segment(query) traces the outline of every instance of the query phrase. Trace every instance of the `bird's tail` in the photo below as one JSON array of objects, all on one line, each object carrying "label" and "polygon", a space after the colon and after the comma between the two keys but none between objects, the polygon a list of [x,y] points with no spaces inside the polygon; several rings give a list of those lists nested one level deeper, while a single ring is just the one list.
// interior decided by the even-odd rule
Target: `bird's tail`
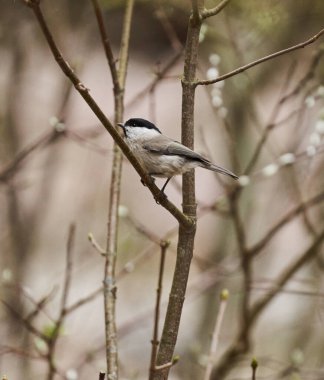
[{"label": "bird's tail", "polygon": [[215,165],[211,163],[209,163],[204,166],[205,168],[219,173],[222,174],[229,176],[237,180],[239,177],[230,171],[226,169],[219,166]]}]

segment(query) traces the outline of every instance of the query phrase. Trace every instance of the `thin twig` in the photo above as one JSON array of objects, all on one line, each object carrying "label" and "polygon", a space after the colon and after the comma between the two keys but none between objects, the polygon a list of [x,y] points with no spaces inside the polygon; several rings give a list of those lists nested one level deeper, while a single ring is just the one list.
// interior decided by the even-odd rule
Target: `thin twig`
[{"label": "thin twig", "polygon": [[294,72],[295,65],[289,67],[284,81],[279,91],[280,99],[276,103],[272,111],[268,122],[264,130],[260,139],[255,148],[251,158],[247,165],[244,171],[245,176],[250,173],[257,161],[261,153],[263,147],[266,143],[271,131],[275,128],[275,121],[283,104],[281,101],[282,97],[281,96],[286,90],[289,84],[291,79]]},{"label": "thin twig", "polygon": [[[109,197],[107,229],[107,237],[103,285],[104,305],[105,327],[106,354],[107,372],[107,380],[118,380],[118,349],[117,338],[116,315],[116,296],[117,292],[115,271],[116,271],[117,244],[118,234],[118,209],[120,201],[121,177],[123,156],[119,146],[115,140],[109,192]],[[125,84],[126,79],[128,62],[130,33],[132,22],[134,4],[134,0],[127,0],[124,17],[120,51],[119,64],[116,74],[115,80],[118,81],[118,92],[115,87],[114,96],[115,106],[114,110],[115,114],[114,117],[115,125],[123,120]]]},{"label": "thin twig", "polygon": [[[312,297],[324,299],[324,293],[321,293],[313,291],[309,291],[294,289],[279,289],[280,293],[293,295],[300,296]],[[273,291],[273,287],[269,286],[255,285],[252,284],[250,287],[251,290],[258,291],[267,292],[271,292]],[[275,286],[276,289],[279,286]]]},{"label": "thin twig", "polygon": [[[131,260],[126,263],[119,271],[116,276],[116,279],[119,280],[123,278],[127,274],[133,271],[136,266],[141,262],[147,259],[148,255],[152,254],[154,251],[157,243],[155,243],[145,248],[145,250]],[[73,304],[66,308],[66,314],[72,313],[80,307],[92,301],[97,297],[102,294],[103,287],[101,286],[96,289],[86,296],[73,303]],[[164,237],[167,238],[168,234]]]},{"label": "thin twig", "polygon": [[44,308],[53,298],[57,290],[57,287],[53,287],[51,291],[39,300],[34,299],[34,298],[22,285],[18,284],[4,284],[5,287],[14,289],[15,290],[19,292],[28,300],[35,306],[34,310],[30,311],[29,314],[24,318],[31,323],[40,312],[42,312],[49,320],[54,321],[52,317],[44,310]]},{"label": "thin twig", "polygon": [[104,156],[108,156],[106,154],[111,152],[111,149],[104,148],[95,143],[91,141],[86,137],[76,132],[69,129],[70,130],[66,130],[65,136],[71,140],[75,142],[80,146],[84,146],[95,152]]},{"label": "thin twig", "polygon": [[314,78],[315,74],[315,71],[324,53],[324,47],[320,45],[319,49],[314,56],[309,68],[304,76],[298,83],[293,90],[292,90],[287,94],[281,98],[280,103],[281,104],[285,103],[287,101],[293,97],[297,95],[304,89],[306,85],[310,80]]},{"label": "thin twig", "polygon": [[150,368],[149,379],[152,380],[156,369],[156,358],[158,350],[159,340],[158,341],[159,333],[159,323],[160,309],[162,290],[163,275],[164,271],[166,252],[171,242],[165,241],[160,241],[161,250],[161,254],[159,268],[158,284],[157,289],[156,301],[154,317],[154,324],[152,342],[151,340],[152,346],[151,355]]},{"label": "thin twig", "polygon": [[0,172],[0,182],[5,182],[9,179],[15,174],[22,164],[31,154],[42,146],[47,145],[53,138],[57,133],[55,130],[50,130],[30,144],[20,151],[12,161],[4,168]]},{"label": "thin twig", "polygon": [[160,22],[164,30],[166,35],[170,42],[172,49],[176,52],[182,51],[183,47],[183,46],[179,38],[175,29],[169,19],[164,8],[161,0],[160,0],[157,5],[157,9],[155,13],[155,14],[157,18]]},{"label": "thin twig", "polygon": [[[244,171],[244,175],[249,174],[255,165],[261,153],[263,147],[266,142],[267,141],[271,131],[272,131],[277,127],[282,124],[286,124],[290,118],[301,112],[302,108],[307,107],[303,101],[303,106],[297,109],[292,111],[286,116],[279,121],[275,121],[276,118],[281,108],[286,101],[299,94],[302,89],[311,78],[313,78],[316,67],[318,64],[322,55],[324,51],[321,47],[315,55],[305,76],[301,79],[297,85],[288,95],[282,96],[275,106],[272,112],[270,117],[270,121],[268,122],[260,139],[256,146],[251,158]],[[293,70],[289,70],[287,77],[283,84],[282,88],[281,93],[285,90],[289,83]]]},{"label": "thin twig", "polygon": [[116,65],[116,61],[113,54],[112,49],[105,25],[101,9],[97,0],[91,0],[95,13],[102,43],[110,70],[111,75],[114,87],[114,93],[118,93],[120,90],[120,85],[117,72]]},{"label": "thin twig", "polygon": [[156,201],[173,215],[183,227],[189,230],[195,226],[195,220],[190,217],[185,215],[163,194],[161,194],[160,190],[136,158],[124,140],[108,119],[101,109],[89,93],[89,91],[74,72],[68,63],[63,57],[55,42],[41,11],[38,0],[23,0],[33,11],[45,37],[55,59],[65,75],[69,78],[77,90],[98,118],[131,163],[153,195]]},{"label": "thin twig", "polygon": [[66,256],[66,264],[64,280],[62,297],[61,302],[61,315],[64,315],[64,309],[65,309],[70,288],[71,283],[72,265],[72,252],[74,244],[75,232],[75,224],[71,224],[69,228],[68,239],[67,243]]},{"label": "thin twig", "polygon": [[11,162],[7,164],[4,168],[0,169],[0,183],[5,183],[15,175],[19,171],[26,160],[32,155],[39,151],[40,148],[48,146],[51,142],[56,142],[58,137],[62,137],[76,141],[80,145],[84,145],[93,150],[101,154],[105,154],[109,151],[96,145],[84,137],[73,131],[69,130],[64,130],[60,131],[56,130],[54,125],[54,129],[49,131],[38,137],[31,143],[22,149]]},{"label": "thin twig", "polygon": [[[220,270],[218,265],[210,268],[196,275],[189,285],[186,300],[188,302],[192,302],[209,290],[220,284],[220,282],[226,278],[231,274],[237,273],[239,265],[237,265],[229,271],[230,270],[225,271],[224,269]],[[119,328],[119,338],[121,339],[135,331],[149,320],[154,312],[154,308],[149,308],[149,309],[137,314],[122,324]],[[160,370],[164,368],[169,368],[178,361],[178,356],[173,356],[172,360],[164,365],[154,367],[156,371]],[[101,345],[95,349],[91,351],[92,355],[102,353],[105,346]],[[161,303],[163,309],[167,306],[167,299]]]},{"label": "thin twig", "polygon": [[88,235],[88,239],[92,245],[97,251],[100,255],[104,256],[108,254],[107,253],[106,250],[103,249],[95,239],[92,233],[89,233]]},{"label": "thin twig", "polygon": [[199,80],[195,82],[195,86],[202,85],[209,85],[229,78],[245,71],[252,67],[264,62],[298,49],[304,48],[306,46],[315,42],[324,32],[324,28],[314,35],[314,36],[303,42],[288,48],[279,51],[266,56],[238,68],[228,73],[211,80]]},{"label": "thin twig", "polygon": [[[178,238],[176,266],[174,272],[168,306],[167,310],[156,362],[157,366],[162,366],[172,361],[177,338],[186,291],[194,245],[196,228],[186,231],[180,224]],[[194,110],[195,88],[193,85],[195,78],[198,58],[199,38],[201,27],[201,21],[199,13],[203,6],[204,0],[192,0],[192,14],[189,19],[187,37],[185,49],[185,58],[183,75],[182,80],[182,104],[181,137],[182,143],[192,149],[194,145]],[[195,178],[193,171],[183,175],[182,203],[184,214],[189,216],[194,220],[196,220]],[[169,368],[157,371],[155,371],[152,380],[164,380],[168,378]]]},{"label": "thin twig", "polygon": [[252,380],[256,380],[256,371],[258,367],[258,360],[257,362],[256,358],[253,358],[251,362],[252,374]]},{"label": "thin twig", "polygon": [[134,4],[134,0],[129,0],[126,2],[126,6],[124,18],[122,35],[120,51],[119,55],[118,78],[121,90],[123,91],[125,87],[125,83],[127,74],[127,69],[129,53],[130,31],[133,12]]},{"label": "thin twig", "polygon": [[249,256],[252,257],[258,254],[269,242],[274,236],[278,232],[288,223],[296,217],[303,212],[303,210],[307,209],[323,201],[324,201],[324,192],[322,192],[313,197],[307,201],[302,203],[293,209],[280,219],[275,225],[270,228],[263,238],[262,238],[253,246],[248,249]]},{"label": "thin twig", "polygon": [[48,368],[47,380],[52,380],[57,372],[57,368],[54,360],[57,341],[66,315],[66,305],[71,283],[72,267],[72,252],[74,244],[75,230],[75,225],[71,223],[69,229],[66,252],[66,265],[64,277],[64,281],[61,302],[59,315],[54,325],[53,331],[46,341],[48,348],[47,356]]},{"label": "thin twig", "polygon": [[96,289],[86,296],[73,303],[73,304],[68,307],[65,308],[65,313],[66,315],[71,313],[78,309],[82,306],[92,301],[102,294],[103,288],[101,285],[100,287]]},{"label": "thin twig", "polygon": [[242,340],[247,333],[246,330],[251,330],[260,314],[267,306],[285,285],[295,274],[299,270],[310,261],[315,258],[324,240],[324,229],[311,244],[307,250],[286,269],[282,273],[278,278],[276,288],[272,288],[268,293],[254,304],[250,310],[250,317],[247,325],[242,325],[236,340],[233,344],[225,353],[217,365],[213,370],[211,380],[218,380],[224,378],[233,366],[236,359],[241,355],[246,352],[247,348],[246,346],[242,345]]},{"label": "thin twig", "polygon": [[228,4],[230,0],[222,0],[218,5],[212,8],[208,9],[204,9],[201,13],[201,17],[204,19],[214,16],[221,12],[224,7]]},{"label": "thin twig", "polygon": [[30,321],[30,322],[41,312],[42,312],[46,315],[47,319],[48,317],[51,321],[52,319],[49,315],[44,309],[47,303],[51,301],[56,290],[54,287],[50,292],[50,293],[41,298],[41,299],[37,302],[27,293],[23,291],[24,296],[30,300],[35,306],[35,309],[28,314],[26,318],[26,320]]},{"label": "thin twig", "polygon": [[212,371],[213,365],[213,360],[215,356],[217,350],[221,328],[221,327],[224,317],[227,304],[229,293],[225,288],[221,293],[220,296],[220,302],[218,312],[216,319],[215,326],[212,336],[210,348],[208,357],[208,361],[204,377],[204,380],[209,380]]},{"label": "thin twig", "polygon": [[14,317],[18,319],[27,330],[42,340],[46,342],[48,339],[48,337],[31,324],[31,323],[28,319],[23,317],[10,305],[6,302],[7,301],[2,300],[1,301],[9,310],[14,316]]},{"label": "thin twig", "polygon": [[156,234],[151,231],[132,216],[128,215],[126,218],[133,227],[135,227],[136,231],[143,235],[144,236],[151,241],[158,245],[162,244],[161,243],[161,240]]},{"label": "thin twig", "polygon": [[283,272],[278,278],[276,282],[278,287],[273,288],[262,298],[255,303],[252,307],[250,313],[250,323],[253,323],[256,318],[260,313],[279,292],[282,287],[292,278],[295,273],[311,260],[315,257],[321,246],[324,240],[324,229],[314,240],[306,251],[298,258],[287,268]]},{"label": "thin twig", "polygon": [[[246,247],[246,234],[244,224],[241,217],[239,210],[238,197],[240,193],[234,193],[229,196],[230,207],[230,211],[234,225],[237,243],[240,257],[241,267],[243,275],[243,294],[241,306],[242,321],[244,325],[248,322],[249,317],[250,297],[250,284],[252,281],[252,265],[249,254]],[[247,347],[249,344],[249,338],[248,333],[244,338],[244,343]]]},{"label": "thin twig", "polygon": [[159,371],[164,369],[168,369],[175,365],[179,361],[179,357],[177,356],[175,357],[174,357],[172,361],[163,365],[157,366],[155,368],[156,371]]},{"label": "thin twig", "polygon": [[13,354],[35,360],[42,360],[42,361],[46,360],[43,355],[38,354],[34,354],[30,352],[30,349],[26,350],[24,350],[20,348],[7,346],[5,345],[1,345],[0,348],[0,356],[2,356],[6,354]]},{"label": "thin twig", "polygon": [[135,95],[132,100],[126,103],[126,105],[127,109],[128,109],[137,105],[139,101],[140,101],[144,98],[143,97],[150,93],[165,76],[175,65],[183,55],[183,49],[181,49],[173,56],[171,58],[159,72],[155,72],[155,78],[145,87],[136,94]]}]

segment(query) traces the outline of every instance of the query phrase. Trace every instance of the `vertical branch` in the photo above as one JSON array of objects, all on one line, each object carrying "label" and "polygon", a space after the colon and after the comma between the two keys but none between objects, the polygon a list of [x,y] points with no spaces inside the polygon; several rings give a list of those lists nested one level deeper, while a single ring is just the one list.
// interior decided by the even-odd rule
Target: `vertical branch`
[{"label": "vertical branch", "polygon": [[229,349],[225,353],[213,370],[211,380],[217,380],[225,378],[228,372],[230,371],[238,357],[246,352],[246,346],[242,346],[241,342],[244,341],[244,338],[247,334],[246,330],[250,331],[261,313],[264,310],[283,287],[298,271],[313,259],[314,259],[319,251],[324,240],[324,229],[311,244],[310,247],[287,268],[279,275],[276,281],[276,287],[270,290],[267,294],[257,301],[255,303],[250,309],[248,324],[246,325],[242,325],[235,341]]},{"label": "vertical branch", "polygon": [[215,355],[217,348],[218,345],[221,326],[224,318],[226,308],[229,295],[229,293],[227,289],[223,289],[220,295],[220,303],[218,312],[212,337],[211,342],[207,365],[204,377],[204,380],[209,380],[211,375],[213,366],[213,362],[212,360]]},{"label": "vertical branch", "polygon": [[154,324],[152,342],[151,358],[150,365],[150,373],[149,380],[153,379],[154,374],[156,365],[156,359],[158,348],[159,340],[158,342],[159,328],[159,323],[160,307],[162,291],[162,285],[166,252],[166,251],[170,243],[166,241],[161,241],[160,245],[161,247],[161,255],[159,269],[158,285],[157,290],[156,302],[154,320]]},{"label": "vertical branch", "polygon": [[[177,251],[177,259],[167,311],[157,359],[157,365],[162,366],[173,361],[172,359],[178,334],[182,309],[184,301],[193,251],[196,228],[195,224],[190,230],[180,224]],[[194,148],[194,106],[195,88],[194,84],[198,57],[199,37],[201,26],[201,19],[199,13],[203,6],[203,1],[192,1],[192,15],[190,16],[185,49],[185,55],[184,70],[182,82],[182,143],[190,148]],[[189,216],[196,220],[195,180],[193,170],[183,176],[183,213]],[[167,379],[170,367],[168,367],[156,372],[153,379]]]},{"label": "vertical branch", "polygon": [[256,380],[256,371],[258,366],[258,362],[256,358],[253,358],[251,362],[252,374],[252,380]]},{"label": "vertical branch", "polygon": [[129,49],[130,33],[132,17],[133,14],[134,0],[128,0],[126,4],[125,14],[124,18],[122,35],[120,51],[119,58],[118,77],[121,91],[124,91],[125,83],[126,79],[128,59],[129,53]]},{"label": "vertical branch", "polygon": [[[164,326],[157,358],[157,365],[161,369],[155,373],[153,380],[166,380],[168,376],[178,334],[182,310],[186,291],[190,268],[191,261],[193,254],[196,224],[189,228],[180,223],[179,226],[179,234],[177,250],[177,258]],[[204,4],[204,0],[192,0],[192,13],[189,20],[185,50],[184,70],[182,80],[182,116],[181,121],[182,143],[193,150],[194,146],[194,110],[196,79],[196,73],[198,57],[199,43],[199,38],[202,22],[202,15],[205,11]],[[183,213],[196,221],[195,177],[193,171],[183,175],[183,188],[182,195]],[[220,7],[213,15],[223,8]],[[225,7],[227,2],[223,2]]]},{"label": "vertical branch", "polygon": [[63,288],[63,292],[61,302],[61,314],[64,314],[64,312],[70,287],[71,282],[72,264],[72,251],[74,243],[75,229],[75,224],[71,224],[69,228],[68,238],[67,242],[66,259],[66,263],[65,276]]},{"label": "vertical branch", "polygon": [[105,53],[110,70],[111,75],[114,87],[114,92],[118,91],[119,89],[119,84],[117,71],[115,61],[112,50],[109,38],[108,37],[106,27],[105,27],[103,15],[97,0],[91,0],[95,13],[100,34]]},{"label": "vertical branch", "polygon": [[48,370],[47,379],[52,380],[57,372],[57,369],[54,360],[56,345],[60,332],[62,326],[66,315],[66,305],[71,283],[72,265],[72,252],[74,243],[75,229],[75,225],[71,224],[69,228],[69,232],[68,236],[66,254],[66,264],[63,289],[61,301],[60,312],[58,317],[54,325],[53,330],[47,340],[48,351],[46,356],[48,364]]},{"label": "vertical branch", "polygon": [[[252,268],[251,261],[248,249],[246,247],[246,237],[244,225],[241,218],[239,211],[239,207],[238,202],[240,193],[234,192],[230,197],[230,203],[231,215],[233,220],[236,236],[240,257],[241,265],[243,276],[242,309],[241,313],[243,326],[247,326],[249,319],[250,293],[250,285],[252,281]],[[249,338],[248,334],[249,332],[248,328],[243,330],[247,333],[242,337],[242,343],[247,349],[249,345]]]},{"label": "vertical branch", "polygon": [[[107,379],[114,380],[118,379],[118,352],[117,341],[116,318],[116,282],[115,273],[117,249],[118,223],[118,210],[120,195],[120,188],[122,168],[122,153],[117,144],[114,142],[114,150],[111,176],[109,200],[107,237],[105,267],[104,272],[104,298],[105,320],[106,344]],[[124,110],[124,94],[127,69],[129,45],[130,33],[134,2],[134,0],[128,0],[126,4],[121,44],[118,70],[116,71],[115,61],[112,56],[107,56],[110,67],[113,67],[112,75],[114,83],[115,118],[115,124],[122,121]],[[103,41],[108,41],[106,36]]]},{"label": "vertical branch", "polygon": [[[88,88],[82,83],[69,64],[64,58],[58,47],[48,26],[40,6],[40,0],[24,0],[24,3],[32,9],[55,60],[60,67],[62,71],[69,79],[73,84],[79,93],[100,121],[103,126],[123,152],[145,183],[155,199],[159,201],[160,205],[170,212],[181,224],[187,228],[191,228],[194,222],[191,218],[183,214],[173,203],[169,201],[167,197],[161,197],[160,189],[154,184],[154,182],[138,160],[136,158],[122,137],[114,127],[91,95]],[[133,4],[133,1],[129,0],[132,4]]]}]

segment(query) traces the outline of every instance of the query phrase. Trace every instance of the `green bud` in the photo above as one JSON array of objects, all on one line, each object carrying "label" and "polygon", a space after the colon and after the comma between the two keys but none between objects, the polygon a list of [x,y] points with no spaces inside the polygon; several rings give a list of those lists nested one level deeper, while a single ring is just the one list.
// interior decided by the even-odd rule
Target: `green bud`
[{"label": "green bud", "polygon": [[177,363],[180,359],[180,357],[181,356],[177,355],[173,357],[172,362],[173,365],[177,364]]},{"label": "green bud", "polygon": [[256,370],[258,366],[258,362],[256,358],[254,357],[253,357],[251,362],[251,366],[253,370]]},{"label": "green bud", "polygon": [[225,301],[228,300],[229,296],[229,294],[230,294],[228,289],[223,289],[220,294],[220,299],[221,301]]}]

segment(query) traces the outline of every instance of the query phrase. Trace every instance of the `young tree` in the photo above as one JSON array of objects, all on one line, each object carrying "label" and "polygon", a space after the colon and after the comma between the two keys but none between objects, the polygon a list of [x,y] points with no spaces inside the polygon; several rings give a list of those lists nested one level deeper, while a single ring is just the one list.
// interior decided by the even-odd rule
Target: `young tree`
[{"label": "young tree", "polygon": [[[102,249],[93,236],[89,235],[91,243],[104,258],[104,271],[103,286],[68,307],[68,296],[71,288],[72,266],[72,251],[75,234],[74,224],[70,225],[66,251],[66,266],[61,300],[57,315],[50,328],[43,330],[35,326],[34,319],[51,299],[50,294],[39,301],[31,300],[35,308],[26,316],[8,302],[8,307],[14,315],[39,342],[38,357],[47,362],[47,379],[52,379],[57,375],[67,378],[73,378],[73,374],[63,374],[56,360],[57,346],[63,324],[70,314],[100,294],[104,296],[106,372],[107,379],[115,380],[119,378],[120,361],[118,355],[116,308],[118,232],[119,223],[122,161],[125,155],[157,203],[177,221],[177,242],[175,267],[161,337],[158,334],[162,284],[166,252],[170,245],[167,236],[157,238],[134,220],[130,221],[138,231],[160,246],[161,257],[154,317],[154,327],[149,375],[150,380],[160,380],[169,378],[170,370],[178,361],[175,351],[194,251],[198,215],[195,191],[195,177],[193,171],[182,175],[182,211],[161,191],[133,154],[117,128],[117,123],[124,121],[126,82],[134,8],[134,0],[126,0],[119,53],[115,55],[100,3],[96,0],[91,0],[113,85],[114,112],[112,118],[108,118],[85,83],[83,83],[58,46],[54,30],[48,22],[40,0],[24,0],[25,4],[31,9],[54,58],[70,82],[68,93],[74,88],[84,100],[114,141],[109,193],[106,248]],[[290,69],[268,123],[262,130],[259,138],[247,143],[249,151],[248,157],[243,164],[236,166],[241,175],[237,183],[220,182],[225,193],[222,198],[201,208],[200,212],[215,212],[231,221],[234,230],[236,258],[224,271],[228,274],[233,266],[240,269],[242,295],[239,306],[239,322],[236,333],[219,356],[219,341],[228,299],[228,291],[222,290],[210,351],[202,359],[204,379],[224,379],[230,371],[235,369],[239,358],[251,352],[252,340],[252,329],[265,309],[300,269],[304,268],[315,259],[322,261],[321,254],[324,231],[321,223],[315,226],[309,212],[317,206],[318,214],[313,219],[320,220],[320,204],[324,198],[324,192],[318,191],[305,198],[298,174],[293,177],[298,190],[293,192],[296,203],[267,229],[263,235],[251,228],[251,221],[245,223],[247,203],[246,190],[253,181],[264,180],[295,165],[303,160],[315,157],[322,150],[323,120],[319,117],[309,144],[299,151],[297,142],[293,147],[294,151],[285,151],[272,155],[273,162],[257,171],[255,167],[264,151],[269,148],[268,140],[278,126],[291,120],[295,114],[301,115],[323,98],[323,90],[317,82],[308,88],[322,55],[323,48],[318,48],[305,75],[296,83],[292,79],[294,73]],[[187,32],[183,49],[175,30],[163,12],[160,16],[163,26],[177,53],[145,91],[152,95],[158,82],[183,55],[181,126],[181,139],[183,144],[192,149],[194,145],[196,92],[201,88],[207,89],[213,86],[208,95],[214,107],[220,112],[219,88],[215,86],[230,78],[235,78],[256,66],[294,52],[316,42],[324,33],[324,28],[303,41],[262,57],[219,76],[217,56],[210,57],[212,67],[207,73],[207,79],[197,79],[200,67],[199,61],[201,41],[206,32],[205,25],[229,10],[234,2],[223,0],[208,8],[204,0],[192,0],[186,9],[188,15]],[[255,260],[277,234],[291,221],[301,216],[307,235],[307,242],[299,256],[288,262],[269,286],[257,286],[258,274],[254,270]],[[54,130],[20,152],[13,161],[0,172],[0,181],[8,186],[23,161],[45,144],[51,144],[63,137],[84,141],[66,129],[62,120],[58,119],[53,122]],[[234,131],[224,122],[233,163],[238,161],[237,151],[247,148],[233,134],[243,135],[242,131]],[[276,117],[286,104],[301,95],[303,103],[281,120]],[[218,281],[213,278],[221,273],[220,266],[211,270],[212,286]],[[252,360],[252,378],[256,378],[256,370],[259,366],[258,360]],[[254,287],[266,293],[256,299],[252,293]],[[241,4],[233,4],[234,10],[240,10]],[[126,266],[119,272],[120,276],[128,270]],[[27,357],[28,352],[15,350]],[[234,45],[238,42],[235,37],[231,40]],[[103,379],[105,374],[100,373],[98,378]],[[201,292],[206,292],[208,285]]]}]

